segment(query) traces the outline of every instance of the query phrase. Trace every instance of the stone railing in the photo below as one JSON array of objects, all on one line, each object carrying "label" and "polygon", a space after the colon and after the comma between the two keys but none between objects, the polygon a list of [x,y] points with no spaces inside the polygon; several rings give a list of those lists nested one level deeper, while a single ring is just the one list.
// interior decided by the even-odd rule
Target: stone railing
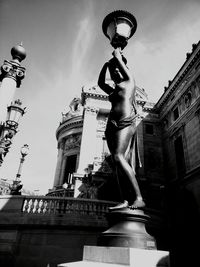
[{"label": "stone railing", "polygon": [[73,198],[49,197],[43,196],[25,196],[23,201],[22,208],[22,213],[41,214],[65,214],[69,213],[90,214],[105,215],[108,211],[108,207],[112,206],[116,204],[115,202],[104,201],[98,200],[83,199]]}]

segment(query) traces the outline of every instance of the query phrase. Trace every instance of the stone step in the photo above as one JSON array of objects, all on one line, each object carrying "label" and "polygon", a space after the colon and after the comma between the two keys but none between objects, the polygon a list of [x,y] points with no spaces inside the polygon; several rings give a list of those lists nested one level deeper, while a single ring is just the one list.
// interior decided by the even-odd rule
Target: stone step
[{"label": "stone step", "polygon": [[59,264],[58,267],[76,267],[83,266],[88,267],[92,266],[97,267],[110,267],[114,266],[119,267],[129,267],[127,266],[136,267],[169,267],[169,252],[167,251],[154,250],[138,249],[134,248],[116,247],[111,247],[89,246],[84,246],[83,261],[67,263]]}]

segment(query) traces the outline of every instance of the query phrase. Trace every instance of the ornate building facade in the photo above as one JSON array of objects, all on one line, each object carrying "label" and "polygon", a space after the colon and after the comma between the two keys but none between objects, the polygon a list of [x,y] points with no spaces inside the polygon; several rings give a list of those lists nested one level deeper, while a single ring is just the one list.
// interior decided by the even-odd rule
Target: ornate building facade
[{"label": "ornate building facade", "polygon": [[[198,192],[194,192],[200,176],[200,42],[192,46],[192,52],[187,54],[186,60],[174,78],[165,89],[163,94],[155,105],[149,102],[144,89],[137,88],[137,109],[139,115],[137,119],[137,129],[139,149],[142,166],[137,172],[137,177],[142,187],[143,194],[149,207],[165,209],[170,207],[175,200],[181,188],[187,191],[190,189],[200,208],[200,201],[197,196]],[[71,102],[69,112],[63,114],[63,118],[57,130],[56,135],[58,142],[58,157],[54,183],[54,187],[49,194],[58,195],[64,192],[71,196],[102,199],[106,199],[110,200],[109,195],[115,201],[115,195],[113,174],[109,159],[109,153],[106,142],[104,133],[110,108],[110,104],[106,94],[97,86],[91,87],[83,87],[80,99],[76,98]],[[91,195],[86,192],[89,188],[93,188],[96,193]],[[85,183],[90,180],[90,184]],[[83,181],[85,186],[81,186]]]},{"label": "ornate building facade", "polygon": [[[104,199],[114,200],[118,190],[113,177],[113,172],[110,163],[110,154],[107,145],[104,132],[105,132],[106,124],[110,109],[110,103],[106,94],[97,86],[91,87],[82,87],[81,98],[74,98],[70,104],[70,109],[67,113],[63,115],[62,121],[57,130],[56,135],[58,142],[58,156],[54,182],[54,189],[49,191],[49,195],[65,195],[69,196]],[[154,104],[149,102],[145,90],[137,87],[136,97],[137,101],[138,116],[137,121],[139,149],[142,166],[138,171],[138,178],[145,188],[147,184],[158,190],[163,182],[163,175],[162,170],[163,160],[161,148],[161,132],[159,126],[159,117],[154,108]]]}]

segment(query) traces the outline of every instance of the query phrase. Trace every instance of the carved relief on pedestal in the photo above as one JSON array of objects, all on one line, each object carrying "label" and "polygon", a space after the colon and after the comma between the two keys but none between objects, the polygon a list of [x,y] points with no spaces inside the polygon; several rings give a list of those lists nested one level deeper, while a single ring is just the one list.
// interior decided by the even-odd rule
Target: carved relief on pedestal
[{"label": "carved relief on pedestal", "polygon": [[81,142],[81,135],[79,134],[73,134],[69,136],[68,136],[65,142],[65,149],[64,147],[65,152],[69,150],[75,149],[76,148],[80,148]]}]

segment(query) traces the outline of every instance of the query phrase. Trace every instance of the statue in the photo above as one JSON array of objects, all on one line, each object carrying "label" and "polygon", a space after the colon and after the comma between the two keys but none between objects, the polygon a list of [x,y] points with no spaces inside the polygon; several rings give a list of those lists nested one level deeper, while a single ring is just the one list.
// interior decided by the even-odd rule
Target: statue
[{"label": "statue", "polygon": [[[103,91],[108,94],[109,100],[111,103],[111,109],[106,128],[105,134],[107,142],[112,158],[112,160],[116,169],[116,177],[120,187],[122,190],[124,187],[124,183],[130,190],[132,195],[128,201],[127,199],[128,191],[121,190],[121,194],[122,202],[116,206],[109,209],[114,210],[125,208],[138,209],[145,207],[145,205],[136,177],[136,161],[135,155],[137,151],[136,144],[136,119],[137,115],[136,106],[135,93],[136,89],[135,82],[126,64],[127,60],[123,55],[120,47],[117,47],[113,52],[113,57],[109,61],[105,63],[99,75],[98,84]],[[114,88],[109,85],[106,81],[106,74],[108,68],[110,76],[114,83]]]},{"label": "statue", "polygon": [[20,180],[14,180],[12,185],[8,188],[10,188],[10,195],[21,195],[21,190],[23,186],[24,185],[22,185]]}]

